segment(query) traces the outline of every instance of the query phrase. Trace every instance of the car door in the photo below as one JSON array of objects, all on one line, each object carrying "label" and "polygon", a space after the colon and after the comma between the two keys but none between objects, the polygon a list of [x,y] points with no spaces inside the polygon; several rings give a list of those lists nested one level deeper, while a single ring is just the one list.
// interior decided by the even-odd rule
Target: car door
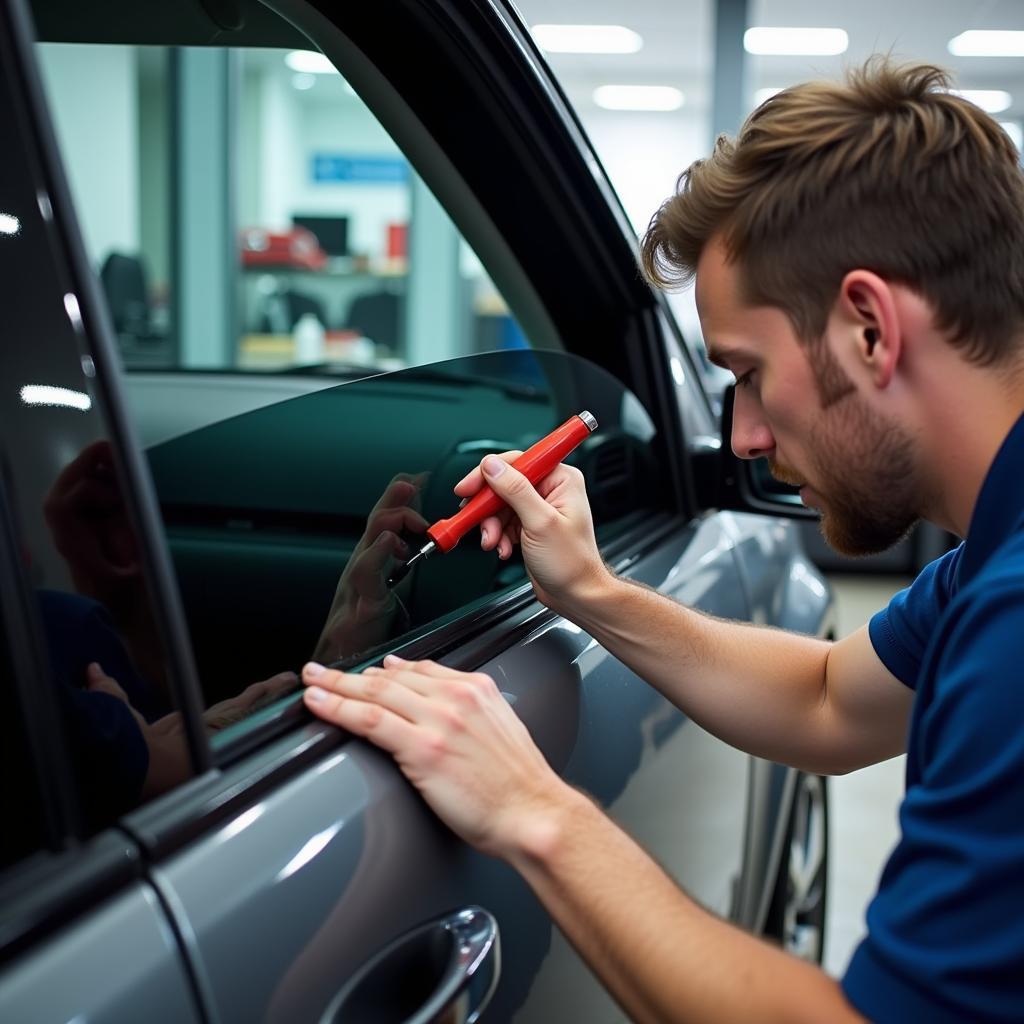
[{"label": "car door", "polygon": [[[507,9],[473,4],[334,11],[301,4],[244,7],[243,28],[232,28],[229,12],[192,10],[156,18],[152,9],[93,13],[87,30],[58,5],[39,4],[35,14],[46,39],[249,46],[318,46],[332,56],[427,182],[408,245],[429,269],[440,238],[457,247],[445,218],[456,221],[507,302],[499,337],[523,347],[491,353],[461,344],[459,299],[434,308],[423,297],[445,292],[453,282],[407,275],[408,367],[367,379],[350,369],[324,372],[289,363],[255,383],[248,360],[298,351],[298,341],[262,329],[236,340],[230,333],[229,285],[219,291],[229,257],[198,280],[190,260],[214,218],[195,218],[184,195],[175,249],[190,269],[173,280],[172,331],[162,333],[156,315],[111,320],[128,374],[97,364],[103,396],[133,412],[119,435],[124,460],[145,460],[136,486],[142,503],[159,509],[160,526],[148,540],[165,618],[181,599],[189,637],[172,629],[184,695],[211,705],[249,683],[296,669],[325,635],[334,584],[354,560],[374,502],[400,474],[411,478],[417,512],[429,520],[451,512],[451,484],[487,450],[522,446],[573,413],[589,407],[602,429],[576,456],[588,479],[605,556],[619,571],[721,615],[750,614],[729,530],[715,517],[698,519],[689,490],[685,438],[695,424],[711,431],[701,392],[689,391],[680,409],[669,382],[690,365],[672,366],[650,292],[636,281],[631,244],[601,174]],[[118,819],[141,853],[146,876],[180,939],[191,982],[208,1020],[306,1020],[342,1012],[347,984],[378,950],[392,943],[429,978],[422,999],[450,980],[444,968],[421,960],[420,925],[483,906],[498,922],[504,956],[488,1020],[618,1019],[616,1008],[556,935],[546,914],[514,872],[463,847],[435,821],[386,757],[308,719],[293,694],[207,736],[193,735],[196,778]],[[603,802],[699,900],[728,915],[743,863],[748,761],[698,729],[582,634],[535,603],[519,566],[502,569],[467,541],[451,555],[422,567],[381,631],[330,647],[331,659],[358,668],[392,651],[492,673],[555,767]],[[205,73],[231,67],[231,54],[196,45],[176,57],[176,101],[212,130],[194,104]],[[94,284],[80,288],[85,331],[99,349],[110,341]],[[398,982],[377,991],[376,1020],[400,1019]],[[67,207],[58,210],[64,243],[75,253],[77,228]],[[431,82],[415,78],[411,56],[435,54]],[[64,159],[73,187],[81,155],[64,131]],[[473,144],[457,129],[464,112],[476,130]],[[224,321],[195,313],[201,295]],[[202,362],[213,351],[232,352],[230,364]],[[289,265],[311,291],[323,281]],[[61,82],[49,80],[60,124]],[[69,72],[63,89],[81,90],[82,77]],[[496,972],[496,946],[480,956]],[[89,190],[78,187],[77,206],[88,208]],[[195,167],[175,151],[176,171]],[[78,251],[99,272],[98,254]]]}]

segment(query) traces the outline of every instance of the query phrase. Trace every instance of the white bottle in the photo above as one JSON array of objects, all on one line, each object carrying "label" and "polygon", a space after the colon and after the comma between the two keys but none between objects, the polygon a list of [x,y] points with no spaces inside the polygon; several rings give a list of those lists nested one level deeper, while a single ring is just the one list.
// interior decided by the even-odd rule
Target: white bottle
[{"label": "white bottle", "polygon": [[300,317],[293,330],[294,352],[294,362],[298,365],[307,365],[323,363],[325,353],[325,328],[313,312],[307,312]]}]

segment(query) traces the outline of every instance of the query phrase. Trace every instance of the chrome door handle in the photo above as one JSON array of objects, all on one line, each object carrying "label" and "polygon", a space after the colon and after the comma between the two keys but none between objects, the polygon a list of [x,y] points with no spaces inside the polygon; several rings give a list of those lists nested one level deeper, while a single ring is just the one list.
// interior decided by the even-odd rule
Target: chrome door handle
[{"label": "chrome door handle", "polygon": [[496,987],[500,971],[500,946],[497,922],[489,912],[474,905],[424,923],[391,942],[357,970],[336,995],[321,1018],[321,1024],[472,1024],[479,1020]]}]

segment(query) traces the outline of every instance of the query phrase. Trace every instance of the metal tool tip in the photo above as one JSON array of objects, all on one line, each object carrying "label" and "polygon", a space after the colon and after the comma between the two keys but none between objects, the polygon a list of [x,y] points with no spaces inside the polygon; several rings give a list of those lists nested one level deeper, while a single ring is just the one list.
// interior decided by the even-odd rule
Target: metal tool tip
[{"label": "metal tool tip", "polygon": [[386,586],[390,589],[394,587],[407,576],[415,562],[428,556],[437,548],[436,542],[430,541],[415,553],[404,563],[396,565],[391,574],[385,581]]},{"label": "metal tool tip", "polygon": [[588,411],[579,412],[579,417],[586,425],[591,432],[595,431],[598,426],[598,422],[594,416]]}]

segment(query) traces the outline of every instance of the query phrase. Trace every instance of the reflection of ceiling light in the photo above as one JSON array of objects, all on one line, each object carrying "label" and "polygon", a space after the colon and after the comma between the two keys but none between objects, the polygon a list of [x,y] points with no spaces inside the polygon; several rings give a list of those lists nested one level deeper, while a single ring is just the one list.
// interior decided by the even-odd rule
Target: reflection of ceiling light
[{"label": "reflection of ceiling light", "polygon": [[549,52],[570,53],[635,53],[643,47],[642,37],[634,31],[619,25],[567,24],[539,24],[532,27],[531,31],[535,40],[541,48]]},{"label": "reflection of ceiling light", "polygon": [[951,54],[959,56],[1024,56],[1024,31],[976,30],[968,30],[949,40],[947,47]]},{"label": "reflection of ceiling light", "polygon": [[999,122],[1001,128],[1005,131],[1019,151],[1024,149],[1024,131],[1022,131],[1022,126],[1020,122],[1010,121],[1005,122]]},{"label": "reflection of ceiling light", "polygon": [[744,32],[744,47],[747,52],[758,55],[795,55],[804,56],[841,54],[848,49],[848,35],[844,30],[835,28],[777,27],[752,27]]},{"label": "reflection of ceiling light", "polygon": [[1001,90],[950,90],[953,94],[961,97],[978,106],[983,110],[989,113],[996,113],[1006,110],[1011,106],[1012,98],[1008,92]]},{"label": "reflection of ceiling light", "polygon": [[754,94],[754,102],[755,106],[759,106],[774,96],[783,91],[783,87],[770,87],[756,90]]},{"label": "reflection of ceiling light", "polygon": [[21,229],[21,224],[18,218],[10,214],[0,213],[0,234],[11,235],[17,235]]},{"label": "reflection of ceiling light", "polygon": [[41,385],[26,385],[21,388],[20,397],[24,404],[39,406],[55,406],[71,408],[83,411],[89,410],[92,404],[89,396],[83,392],[61,387]]},{"label": "reflection of ceiling light", "polygon": [[311,89],[315,84],[316,80],[315,75],[308,72],[299,72],[294,75],[292,79],[292,84],[294,88],[301,91],[305,91]]},{"label": "reflection of ceiling light", "polygon": [[336,74],[337,70],[325,55],[316,51],[296,50],[288,53],[285,57],[285,63],[292,71],[311,74]]},{"label": "reflection of ceiling light", "polygon": [[683,105],[685,98],[683,92],[673,87],[663,86],[605,85],[597,88],[593,94],[595,103],[600,107],[611,110],[646,111],[674,111]]}]

